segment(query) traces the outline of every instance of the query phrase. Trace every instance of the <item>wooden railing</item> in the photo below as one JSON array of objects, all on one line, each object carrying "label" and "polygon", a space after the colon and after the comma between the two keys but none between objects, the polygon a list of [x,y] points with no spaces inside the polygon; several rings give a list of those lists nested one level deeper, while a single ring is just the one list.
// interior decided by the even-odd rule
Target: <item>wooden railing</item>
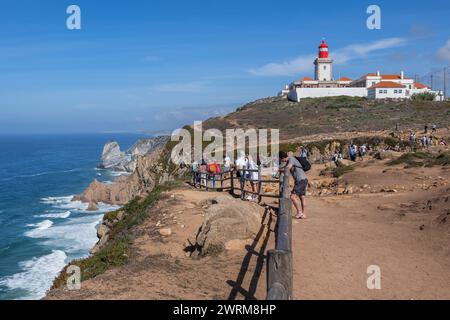
[{"label": "wooden railing", "polygon": [[[204,188],[208,191],[222,191],[229,190],[232,195],[236,195],[235,191],[240,191],[240,196],[243,200],[246,194],[253,194],[258,196],[259,203],[262,197],[270,197],[279,199],[279,204],[277,222],[275,234],[276,236],[276,245],[274,250],[269,250],[267,254],[267,300],[292,300],[293,296],[293,272],[292,249],[292,203],[290,199],[291,192],[290,187],[290,171],[286,169],[281,175],[279,179],[262,179],[261,170],[243,169],[239,170],[233,170],[217,174],[197,173],[197,180],[195,180],[195,172],[193,176],[193,183],[202,188]],[[278,184],[279,194],[263,194],[262,184],[274,184]],[[258,183],[258,191],[256,192],[246,189],[246,181]],[[258,179],[252,179],[247,175],[258,171]],[[230,180],[230,186],[224,186],[224,182]],[[236,181],[240,182],[238,186],[234,185]]]},{"label": "wooden railing", "polygon": [[[208,191],[230,191],[231,194],[236,196],[239,190],[241,199],[245,199],[246,194],[256,195],[259,203],[263,197],[276,198],[280,197],[279,193],[272,194],[263,192],[263,184],[275,184],[279,186],[281,180],[277,179],[262,179],[262,175],[261,168],[257,169],[233,169],[229,171],[226,171],[215,174],[211,173],[193,173],[193,178],[192,182],[195,186]],[[252,182],[258,184],[258,188],[256,192],[247,188],[247,182]],[[252,179],[251,174],[256,172],[258,179]],[[230,181],[229,185],[224,185],[226,181]]]},{"label": "wooden railing", "polygon": [[292,300],[293,296],[293,272],[292,249],[292,203],[290,199],[290,171],[286,169],[280,177],[281,184],[278,214],[276,230],[276,246],[274,250],[269,250],[267,254],[267,300]]}]

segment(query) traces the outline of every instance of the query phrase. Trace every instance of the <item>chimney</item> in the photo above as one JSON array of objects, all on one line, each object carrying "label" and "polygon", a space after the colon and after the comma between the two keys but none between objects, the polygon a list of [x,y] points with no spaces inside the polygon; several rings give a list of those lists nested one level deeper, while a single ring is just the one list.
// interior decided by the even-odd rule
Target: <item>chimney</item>
[{"label": "chimney", "polygon": [[377,74],[378,78],[380,75],[380,71],[378,69]]},{"label": "chimney", "polygon": [[402,70],[400,74],[401,76],[402,81],[404,78],[404,73]]}]

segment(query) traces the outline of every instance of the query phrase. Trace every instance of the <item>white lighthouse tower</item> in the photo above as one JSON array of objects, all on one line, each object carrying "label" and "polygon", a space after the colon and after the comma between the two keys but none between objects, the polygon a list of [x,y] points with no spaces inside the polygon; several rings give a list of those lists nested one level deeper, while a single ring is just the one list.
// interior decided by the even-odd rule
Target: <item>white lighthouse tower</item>
[{"label": "white lighthouse tower", "polygon": [[325,42],[325,40],[322,40],[322,44],[319,47],[319,54],[318,58],[314,61],[315,69],[315,80],[320,81],[328,82],[329,81],[333,81],[333,77],[332,66],[333,60],[329,56],[329,50],[328,46]]}]

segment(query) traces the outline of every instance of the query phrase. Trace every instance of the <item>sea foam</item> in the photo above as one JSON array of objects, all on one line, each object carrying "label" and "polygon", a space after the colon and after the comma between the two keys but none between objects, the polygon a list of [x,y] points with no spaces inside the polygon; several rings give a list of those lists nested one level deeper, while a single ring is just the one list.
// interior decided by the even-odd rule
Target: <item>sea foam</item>
[{"label": "sea foam", "polygon": [[22,271],[11,276],[0,279],[0,284],[7,287],[12,290],[17,289],[26,291],[27,295],[21,297],[21,299],[39,299],[43,297],[57,274],[62,270],[66,263],[66,254],[60,250],[53,250],[50,254],[19,263],[19,266]]},{"label": "sea foam", "polygon": [[69,211],[64,211],[66,212],[48,213],[40,215],[36,215],[33,217],[40,218],[45,218],[64,219],[68,218],[71,214],[71,212]]}]

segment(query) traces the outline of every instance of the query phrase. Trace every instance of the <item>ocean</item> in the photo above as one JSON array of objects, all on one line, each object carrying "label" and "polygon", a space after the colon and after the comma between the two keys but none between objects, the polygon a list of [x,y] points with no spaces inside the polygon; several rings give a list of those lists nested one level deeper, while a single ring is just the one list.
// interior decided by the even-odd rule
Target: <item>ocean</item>
[{"label": "ocean", "polygon": [[143,134],[68,134],[66,135],[0,135],[0,299],[39,299],[43,297],[58,273],[69,261],[87,256],[91,247],[97,242],[96,229],[102,218],[104,213],[117,208],[103,203],[99,205],[99,210],[95,212],[86,212],[87,204],[71,201],[73,195],[81,193],[94,178],[104,182],[111,182],[121,173],[97,169],[104,143],[112,139],[117,140],[124,151],[140,138],[149,138]]}]

